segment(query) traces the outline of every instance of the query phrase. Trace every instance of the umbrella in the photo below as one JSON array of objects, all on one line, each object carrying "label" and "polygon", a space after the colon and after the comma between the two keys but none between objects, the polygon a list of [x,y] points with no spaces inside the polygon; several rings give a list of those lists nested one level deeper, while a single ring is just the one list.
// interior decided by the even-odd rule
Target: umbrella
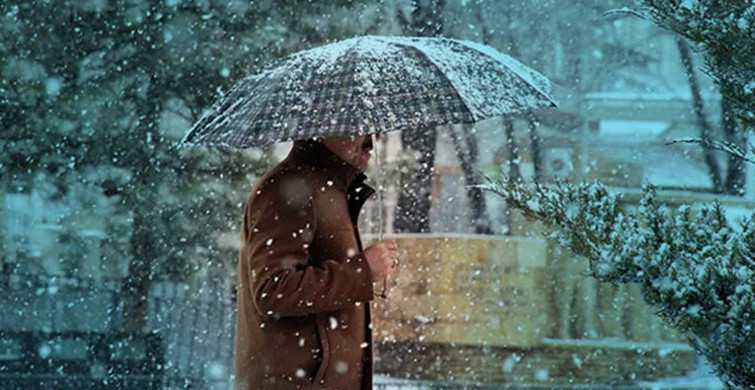
[{"label": "umbrella", "polygon": [[[242,148],[266,145],[274,142],[338,136],[373,135],[373,145],[378,146],[373,134],[391,131],[416,131],[430,126],[460,123],[472,123],[491,117],[513,114],[533,109],[556,106],[550,95],[549,81],[543,76],[512,58],[488,46],[473,42],[437,37],[401,37],[363,36],[295,53],[266,68],[263,72],[242,79],[206,114],[193,126],[182,141],[184,145],[228,146]],[[383,215],[379,212],[378,237],[382,241]],[[380,184],[378,180],[378,202],[382,203]]]},{"label": "umbrella", "polygon": [[270,143],[322,137],[362,135],[401,130],[410,131],[428,126],[458,123],[472,123],[486,118],[520,112],[535,108],[555,106],[546,78],[512,58],[488,46],[473,42],[444,38],[363,36],[292,54],[258,74],[241,79],[187,134],[181,143],[191,145],[228,146],[242,148],[260,146]]}]

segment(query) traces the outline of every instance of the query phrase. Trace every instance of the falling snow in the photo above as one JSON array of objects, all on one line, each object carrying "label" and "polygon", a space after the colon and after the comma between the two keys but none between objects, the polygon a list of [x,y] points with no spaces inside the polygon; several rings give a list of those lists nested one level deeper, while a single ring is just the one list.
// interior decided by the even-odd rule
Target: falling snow
[{"label": "falling snow", "polygon": [[[466,387],[688,389],[755,389],[755,236],[753,155],[747,130],[755,125],[755,5],[750,1],[677,0],[671,1],[580,0],[573,2],[442,1],[256,2],[241,0],[61,0],[0,3],[0,326],[0,388],[232,389],[237,365],[237,345],[263,345],[269,353],[292,363],[278,379],[300,388],[320,379],[359,378],[361,366],[370,367],[376,389],[407,390]],[[254,186],[258,179],[285,157],[293,140],[383,133],[371,146],[365,186],[343,189],[344,175],[323,176],[315,184],[282,178],[276,194]],[[288,289],[299,274],[307,286],[331,286],[338,272],[350,271],[347,286],[354,287],[375,271],[364,251],[382,238],[398,242],[396,273],[372,284],[373,291],[355,298],[333,289]],[[249,307],[264,319],[252,329],[253,341],[236,336],[239,296],[258,294]],[[244,233],[255,238],[265,257],[281,259],[243,273],[239,266]],[[286,207],[251,210],[251,199],[284,197]],[[341,196],[366,202],[358,215],[335,202]],[[268,275],[266,291],[254,291],[249,283]],[[240,227],[269,213],[269,226]],[[317,244],[345,239],[340,253]],[[685,41],[692,47],[688,67],[681,61]],[[314,213],[312,203],[324,199],[329,203]],[[344,217],[312,223],[325,214]],[[292,325],[300,318],[312,319],[305,327]],[[380,194],[364,199],[368,185]]]}]

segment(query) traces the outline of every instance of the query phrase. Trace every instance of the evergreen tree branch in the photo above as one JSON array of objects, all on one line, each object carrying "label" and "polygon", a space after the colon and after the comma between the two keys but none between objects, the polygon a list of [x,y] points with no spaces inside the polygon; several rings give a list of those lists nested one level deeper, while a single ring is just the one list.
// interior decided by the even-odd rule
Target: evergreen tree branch
[{"label": "evergreen tree branch", "polygon": [[752,255],[755,251],[755,213],[743,222],[740,229],[733,229],[719,204],[705,205],[695,210],[685,204],[673,212],[668,207],[656,204],[654,187],[645,186],[637,211],[624,211],[620,195],[612,193],[599,183],[575,185],[563,183],[547,186],[540,184],[526,185],[488,179],[482,188],[503,197],[508,204],[522,211],[525,217],[544,223],[552,229],[551,237],[575,253],[590,260],[590,275],[603,282],[618,284],[635,283],[640,286],[645,301],[657,308],[661,319],[687,336],[694,348],[713,364],[719,377],[730,386],[754,389],[755,383],[755,273]]}]

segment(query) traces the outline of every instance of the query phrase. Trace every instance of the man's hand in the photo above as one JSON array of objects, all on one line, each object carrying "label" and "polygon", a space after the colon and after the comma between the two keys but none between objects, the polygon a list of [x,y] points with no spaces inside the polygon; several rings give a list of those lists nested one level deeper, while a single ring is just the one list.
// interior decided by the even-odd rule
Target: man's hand
[{"label": "man's hand", "polygon": [[382,241],[368,247],[364,252],[366,258],[371,272],[373,282],[381,280],[397,271],[398,259],[398,246],[396,242],[392,240]]}]

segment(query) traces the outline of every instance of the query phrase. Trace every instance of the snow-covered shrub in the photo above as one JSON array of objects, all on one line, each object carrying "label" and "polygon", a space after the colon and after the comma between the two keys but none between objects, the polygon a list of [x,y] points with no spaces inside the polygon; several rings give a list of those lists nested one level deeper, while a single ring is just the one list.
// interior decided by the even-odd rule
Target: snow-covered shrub
[{"label": "snow-covered shrub", "polygon": [[685,205],[676,210],[657,204],[654,189],[646,185],[637,211],[627,211],[619,195],[612,193],[602,184],[506,185],[502,182],[489,180],[483,188],[504,197],[509,205],[522,211],[524,215],[552,227],[551,237],[577,254],[585,257],[590,263],[590,274],[600,281],[618,284],[633,283],[640,284],[645,301],[658,309],[657,313],[669,324],[685,334],[694,348],[706,357],[714,366],[719,377],[731,386],[755,389],[755,239],[755,213],[742,223],[741,229],[733,229],[718,202],[695,209]]}]

